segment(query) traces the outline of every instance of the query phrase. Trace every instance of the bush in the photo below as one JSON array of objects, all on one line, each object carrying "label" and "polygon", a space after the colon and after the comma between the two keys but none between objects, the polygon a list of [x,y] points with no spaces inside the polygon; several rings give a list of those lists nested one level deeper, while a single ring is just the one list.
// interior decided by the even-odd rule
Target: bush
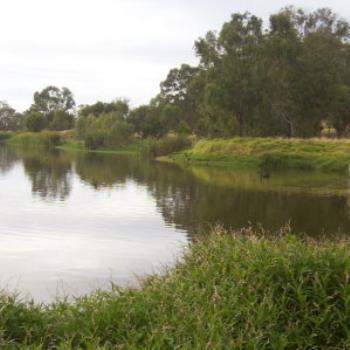
[{"label": "bush", "polygon": [[121,121],[117,121],[115,122],[114,122],[108,133],[107,140],[107,145],[113,147],[115,147],[124,146],[128,144],[132,141],[133,129],[132,125],[128,124],[127,122]]},{"label": "bush", "polygon": [[43,145],[44,146],[48,148],[53,148],[60,145],[62,143],[62,139],[60,134],[56,132],[44,131],[41,133],[40,134],[40,141]]},{"label": "bush", "polygon": [[85,147],[89,149],[94,150],[100,148],[102,148],[106,146],[106,139],[107,137],[105,133],[101,131],[97,131],[93,133],[91,133],[86,135],[84,139]]},{"label": "bush", "polygon": [[153,156],[163,156],[171,154],[177,152],[181,151],[191,146],[191,142],[190,138],[182,135],[169,134],[169,135],[163,137],[157,140],[153,139],[155,140],[149,142],[147,152]]},{"label": "bush", "polygon": [[37,112],[29,112],[25,117],[25,122],[26,128],[30,131],[35,132],[39,132],[46,128],[47,126],[47,120],[45,116],[41,113]]},{"label": "bush", "polygon": [[74,116],[71,114],[63,110],[58,110],[53,113],[53,118],[50,124],[50,129],[59,131],[60,130],[66,130],[71,129],[74,125]]},{"label": "bush", "polygon": [[33,148],[38,147],[53,148],[60,145],[62,143],[62,139],[60,133],[51,131],[43,131],[39,133],[28,132],[22,133],[17,134],[8,141],[12,144],[23,147],[29,147]]},{"label": "bush", "polygon": [[111,113],[107,114],[104,114],[98,117],[91,115],[87,117],[80,117],[76,124],[76,134],[78,138],[84,141],[86,147],[90,149],[96,149],[104,147],[119,147],[129,145],[133,140],[133,127],[117,114],[115,113]]},{"label": "bush", "polygon": [[0,142],[3,142],[9,139],[13,136],[13,133],[11,132],[6,132],[8,131],[2,132],[0,130]]}]

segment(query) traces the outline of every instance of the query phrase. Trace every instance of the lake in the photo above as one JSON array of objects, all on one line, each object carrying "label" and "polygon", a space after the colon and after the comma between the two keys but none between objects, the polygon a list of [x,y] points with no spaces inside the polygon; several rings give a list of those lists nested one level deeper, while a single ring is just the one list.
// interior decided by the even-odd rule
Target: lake
[{"label": "lake", "polygon": [[16,291],[23,297],[31,297],[38,301],[48,302],[58,296],[83,294],[98,288],[110,288],[111,283],[123,286],[136,284],[139,277],[163,270],[165,266],[171,266],[180,256],[188,242],[207,231],[209,227],[217,224],[236,229],[249,226],[261,226],[272,233],[288,223],[294,232],[307,234],[312,236],[346,234],[350,232],[350,177],[337,175],[295,172],[272,173],[270,179],[262,179],[253,171],[240,171],[204,166],[182,165],[146,160],[134,155],[113,155],[77,152],[25,150],[0,146],[0,284],[5,292]]}]

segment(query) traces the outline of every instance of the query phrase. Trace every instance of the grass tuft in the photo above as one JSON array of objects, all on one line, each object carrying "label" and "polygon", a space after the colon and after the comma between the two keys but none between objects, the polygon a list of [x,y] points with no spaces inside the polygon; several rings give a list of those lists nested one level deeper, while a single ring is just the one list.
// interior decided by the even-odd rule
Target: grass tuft
[{"label": "grass tuft", "polygon": [[115,289],[111,292],[100,291],[70,303],[63,301],[46,306],[21,301],[8,295],[0,298],[0,347],[5,348],[66,349],[277,349],[345,349],[350,347],[350,263],[348,242],[314,242],[288,235],[281,235],[275,238],[267,238],[250,231],[231,233],[219,231],[192,245],[181,262],[162,276],[153,276],[146,279],[140,289]]},{"label": "grass tuft", "polygon": [[4,142],[10,139],[13,135],[13,133],[8,131],[0,131],[0,142]]},{"label": "grass tuft", "polygon": [[53,148],[59,146],[62,142],[62,137],[60,132],[48,131],[45,130],[39,133],[31,132],[23,132],[16,134],[10,138],[7,142],[9,144],[23,147],[36,148],[44,147],[47,148]]}]

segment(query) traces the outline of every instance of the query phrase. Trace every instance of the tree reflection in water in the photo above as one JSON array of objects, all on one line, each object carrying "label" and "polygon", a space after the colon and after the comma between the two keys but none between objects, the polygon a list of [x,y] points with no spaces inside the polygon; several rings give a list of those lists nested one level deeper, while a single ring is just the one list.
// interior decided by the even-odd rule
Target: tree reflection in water
[{"label": "tree reflection in water", "polygon": [[15,151],[22,159],[25,172],[32,184],[32,193],[44,199],[51,200],[58,200],[63,201],[69,196],[72,185],[72,158],[69,154],[55,150],[46,151],[41,149],[39,150],[26,150],[22,148],[16,148]]},{"label": "tree reflection in water", "polygon": [[0,145],[0,175],[6,173],[11,170],[12,167],[21,160],[21,157],[8,147],[5,147]]},{"label": "tree reflection in water", "polygon": [[[232,171],[201,167],[182,167],[169,163],[163,163],[142,159],[136,156],[93,154],[95,153],[75,153],[32,151],[11,151],[7,148],[0,148],[1,165],[0,171],[8,170],[18,159],[22,157],[25,171],[32,184],[32,193],[44,199],[64,201],[69,196],[72,186],[72,180],[75,175],[95,191],[125,187],[129,183],[150,194],[166,223],[186,231],[191,235],[205,226],[220,223],[229,228],[240,228],[251,224],[260,224],[273,232],[290,221],[294,231],[316,235],[322,233],[350,233],[350,222],[346,179],[310,174],[287,174],[275,175],[267,181],[261,182],[258,176],[253,172]],[[337,181],[339,191],[329,190],[328,185]]]}]

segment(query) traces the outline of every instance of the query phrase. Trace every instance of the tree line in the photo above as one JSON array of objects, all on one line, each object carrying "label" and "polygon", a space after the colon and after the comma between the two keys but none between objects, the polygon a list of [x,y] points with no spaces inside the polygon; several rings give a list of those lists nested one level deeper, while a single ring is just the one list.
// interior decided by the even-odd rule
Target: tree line
[{"label": "tree line", "polygon": [[171,70],[160,86],[160,92],[148,104],[131,109],[126,100],[116,100],[109,103],[98,102],[92,105],[81,106],[76,110],[72,93],[66,88],[49,87],[34,94],[34,103],[22,116],[5,103],[0,104],[0,130],[24,128],[37,131],[47,128],[55,130],[69,129],[75,125],[78,136],[94,147],[117,144],[130,141],[132,134],[144,138],[152,137],[158,138],[172,132],[180,134],[194,134],[201,137],[256,136],[311,137],[331,130],[339,137],[346,136],[350,130],[350,24],[328,9],[320,9],[309,13],[293,7],[288,7],[271,16],[265,25],[262,19],[249,13],[234,13],[218,32],[210,31],[195,42],[195,52],[199,59],[197,67],[185,64]]}]

